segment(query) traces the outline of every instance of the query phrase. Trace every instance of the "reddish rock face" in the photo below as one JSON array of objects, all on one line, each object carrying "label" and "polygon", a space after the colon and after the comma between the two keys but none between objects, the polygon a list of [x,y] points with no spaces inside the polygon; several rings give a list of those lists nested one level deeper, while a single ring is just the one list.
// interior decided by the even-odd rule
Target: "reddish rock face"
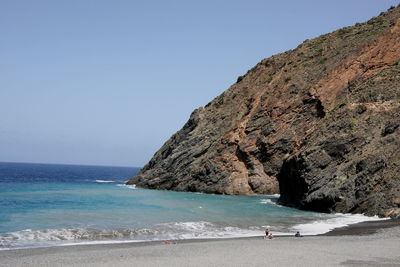
[{"label": "reddish rock face", "polygon": [[394,216],[399,215],[400,180],[399,176],[400,148],[399,128],[400,120],[400,8],[396,7],[365,23],[358,24],[306,41],[295,49],[263,60],[245,74],[238,78],[238,82],[205,106],[194,111],[182,129],[172,136],[141,171],[128,182],[141,187],[172,190],[227,194],[271,194],[280,192],[282,203],[302,208],[322,211],[361,212]]}]

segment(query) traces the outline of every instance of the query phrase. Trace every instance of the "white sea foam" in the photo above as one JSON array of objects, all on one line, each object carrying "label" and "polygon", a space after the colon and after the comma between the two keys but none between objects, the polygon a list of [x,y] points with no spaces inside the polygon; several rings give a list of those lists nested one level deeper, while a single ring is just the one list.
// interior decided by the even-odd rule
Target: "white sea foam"
[{"label": "white sea foam", "polygon": [[280,196],[280,194],[271,194],[273,195],[268,195],[275,198],[279,198]]},{"label": "white sea foam", "polygon": [[332,218],[318,220],[310,223],[296,225],[286,230],[281,228],[275,229],[273,225],[255,226],[251,226],[244,228],[229,226],[222,226],[207,222],[183,222],[168,224],[164,224],[164,227],[168,225],[179,233],[178,235],[172,235],[171,238],[176,239],[191,239],[204,238],[208,239],[217,238],[224,238],[247,237],[258,236],[262,235],[265,228],[272,228],[274,235],[286,236],[293,235],[296,231],[300,231],[304,235],[316,235],[326,233],[336,228],[342,227],[366,221],[386,220],[386,218],[380,218],[376,216],[370,217],[360,214],[339,214],[332,214]]},{"label": "white sea foam", "polygon": [[169,232],[169,238],[174,239],[210,239],[227,238],[242,237],[259,236],[262,232],[259,227],[255,227],[241,228],[237,227],[229,226],[218,225],[213,223],[204,221],[198,222],[181,222],[160,224],[158,225],[165,229]]},{"label": "white sea foam", "polygon": [[112,183],[116,181],[110,180],[96,180],[97,183]]},{"label": "white sea foam", "polygon": [[105,242],[114,242],[118,243],[127,241],[148,240],[152,240],[159,235],[159,231],[152,229],[104,229],[100,230],[94,229],[81,229],[55,229],[35,230],[27,229],[15,232],[6,233],[0,235],[0,249],[6,249],[22,247],[52,246],[57,245],[70,245],[86,243]]},{"label": "white sea foam", "polygon": [[260,199],[259,203],[260,202],[262,204],[272,204],[273,203],[271,199]]},{"label": "white sea foam", "polygon": [[260,199],[259,202],[261,204],[268,204],[277,206],[282,207],[281,205],[277,204],[277,198],[268,198],[264,199]]},{"label": "white sea foam", "polygon": [[292,227],[293,232],[299,231],[303,234],[308,235],[312,235],[323,234],[328,232],[336,228],[344,227],[349,225],[367,221],[387,220],[389,218],[380,218],[377,216],[370,217],[360,214],[344,214],[338,213],[333,215],[335,217],[328,219],[323,220],[319,220],[309,223],[303,224],[299,224]]},{"label": "white sea foam", "polygon": [[169,240],[198,239],[207,239],[226,238],[255,236],[260,235],[261,231],[257,227],[245,229],[229,226],[221,226],[208,222],[180,222],[159,224],[153,229],[116,229],[112,230],[80,229],[59,229],[33,230],[29,229],[0,235],[0,250],[33,247],[64,246],[91,244],[105,244],[135,242]]},{"label": "white sea foam", "polygon": [[121,187],[125,187],[131,189],[136,189],[136,185],[132,184],[134,185],[121,184],[117,184],[117,186]]},{"label": "white sea foam", "polygon": [[[241,237],[262,236],[265,228],[271,229],[274,235],[293,235],[296,231],[300,231],[304,235],[313,235],[326,233],[336,228],[365,221],[374,221],[383,219],[376,217],[368,217],[363,215],[345,214],[333,214],[327,219],[323,219],[304,224],[298,224],[288,229],[272,225],[246,226],[230,226],[223,223],[213,223],[205,221],[191,222],[176,222],[156,224],[150,229],[104,229],[100,230],[96,229],[57,229],[35,230],[28,229],[20,231],[0,234],[0,250],[28,247],[59,246],[63,246],[89,244],[104,244],[134,242],[165,240],[200,239],[212,239]],[[321,218],[327,215],[321,214]]]}]

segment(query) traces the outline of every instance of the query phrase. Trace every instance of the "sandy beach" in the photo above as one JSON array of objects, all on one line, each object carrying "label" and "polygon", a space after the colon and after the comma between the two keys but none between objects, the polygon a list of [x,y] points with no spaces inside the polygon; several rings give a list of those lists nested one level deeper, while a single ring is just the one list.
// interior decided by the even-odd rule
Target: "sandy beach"
[{"label": "sandy beach", "polygon": [[266,240],[260,237],[217,240],[195,240],[175,241],[175,244],[166,244],[160,241],[154,242],[116,244],[104,245],[85,245],[0,251],[0,266],[400,266],[400,227],[397,221],[363,223],[335,231],[323,236],[308,236],[300,238],[288,237],[277,237],[272,240]]}]

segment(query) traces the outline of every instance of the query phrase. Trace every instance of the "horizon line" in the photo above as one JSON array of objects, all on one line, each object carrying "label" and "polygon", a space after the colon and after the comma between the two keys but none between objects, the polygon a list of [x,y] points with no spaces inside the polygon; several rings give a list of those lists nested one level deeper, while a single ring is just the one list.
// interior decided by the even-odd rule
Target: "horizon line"
[{"label": "horizon line", "polygon": [[22,162],[8,161],[4,161],[0,160],[0,164],[2,163],[21,164],[29,164],[48,165],[60,165],[75,166],[79,166],[98,167],[115,167],[134,168],[144,168],[142,167],[131,166],[113,165],[105,165],[87,164],[68,163],[52,163],[34,162]]}]

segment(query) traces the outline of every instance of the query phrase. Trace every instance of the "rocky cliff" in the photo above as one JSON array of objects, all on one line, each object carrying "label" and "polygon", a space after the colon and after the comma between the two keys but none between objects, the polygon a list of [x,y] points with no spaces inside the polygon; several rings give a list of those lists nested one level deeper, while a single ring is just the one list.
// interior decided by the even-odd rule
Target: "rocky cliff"
[{"label": "rocky cliff", "polygon": [[145,167],[127,183],[147,188],[226,194],[281,193],[280,203],[305,209],[328,212],[358,212],[396,217],[400,216],[400,30],[400,7],[395,7],[366,22],[347,27],[305,42],[293,50],[264,59],[238,79],[236,83],[205,106],[195,110],[186,124],[164,144]]}]

